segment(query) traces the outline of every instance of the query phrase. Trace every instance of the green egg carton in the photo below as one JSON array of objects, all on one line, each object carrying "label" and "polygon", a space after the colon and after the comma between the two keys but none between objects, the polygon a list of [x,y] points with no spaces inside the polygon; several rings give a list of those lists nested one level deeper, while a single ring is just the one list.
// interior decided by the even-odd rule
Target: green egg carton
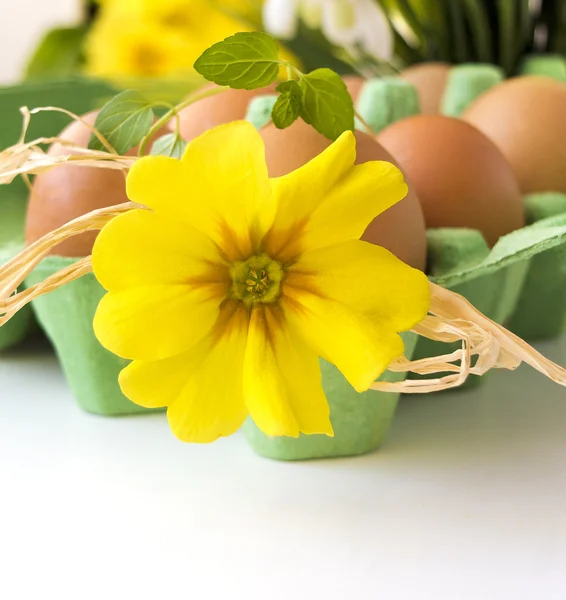
[{"label": "green egg carton", "polygon": [[[334,431],[334,438],[323,435],[302,435],[298,438],[282,437],[268,437],[251,420],[247,421],[244,427],[245,434],[250,445],[257,454],[269,458],[288,461],[361,455],[376,450],[384,441],[395,413],[400,394],[370,390],[360,394],[354,390],[339,371],[332,365],[321,359],[322,382],[330,407],[331,420]],[[411,333],[403,333],[406,356],[411,357],[416,343],[416,336]],[[406,377],[401,373],[392,373],[387,371],[380,380],[392,382],[401,381]]]},{"label": "green egg carton", "polygon": [[[67,81],[44,83],[30,83],[0,88],[0,114],[3,115],[0,128],[0,149],[4,149],[18,142],[22,128],[22,119],[19,112],[20,107],[25,106],[32,108],[44,106],[58,106],[79,114],[86,112],[102,104],[107,97],[113,93],[112,88],[98,81],[74,78]],[[22,179],[17,179],[11,185],[0,185],[0,264],[4,264],[24,248],[24,239],[25,217],[27,206],[28,190]],[[37,329],[31,308],[27,306],[17,314],[4,326],[0,328],[0,350],[5,350],[20,342]],[[34,116],[31,121],[26,140],[30,140],[55,135],[69,122],[69,117],[63,114],[54,112],[46,112]]]},{"label": "green egg carton", "polygon": [[521,69],[521,74],[526,75],[532,75],[547,76],[562,82],[566,82],[566,61],[565,57],[560,55],[551,54],[549,55],[533,55],[526,58]]},{"label": "green egg carton", "polygon": [[[0,265],[4,264],[14,257],[18,252],[24,248],[24,226],[27,201],[25,195],[20,192],[21,186],[10,185],[6,187],[0,187]],[[8,349],[23,341],[36,327],[31,309],[27,306],[16,314],[13,318],[0,328],[0,351]]]},{"label": "green egg carton", "polygon": [[[483,94],[504,80],[504,72],[498,67],[488,64],[473,64],[454,65],[450,70],[441,108],[443,115],[457,117],[461,116],[470,105]],[[521,68],[520,75],[536,75],[550,77],[559,81],[566,82],[566,58],[559,55],[533,55],[526,58]]]},{"label": "green egg carton", "polygon": [[365,82],[360,91],[356,104],[357,113],[363,118],[365,124],[356,119],[356,127],[363,131],[366,131],[365,123],[373,133],[377,134],[394,122],[419,113],[420,109],[417,91],[411,84],[398,77],[384,77],[371,79]]},{"label": "green egg carton", "polygon": [[[80,407],[91,413],[110,416],[150,412],[131,402],[122,394],[118,382],[119,372],[129,363],[102,348],[95,336],[93,329],[93,320],[96,309],[105,291],[92,274],[88,274],[48,294],[36,298],[32,303],[33,309],[40,325],[50,340],[56,352],[68,383]],[[50,256],[45,258],[27,278],[26,284],[30,286],[40,282],[60,270],[74,263],[78,259],[55,256]]]},{"label": "green egg carton", "polygon": [[[508,326],[516,334],[526,340],[536,340],[556,337],[563,333],[566,327],[566,246],[560,245],[535,255],[529,265],[524,288]],[[529,195],[525,199],[526,215],[533,228],[545,228],[549,226],[560,226],[566,224],[566,195],[555,193]]]},{"label": "green egg carton", "polygon": [[[566,268],[565,263],[566,251],[562,245],[538,252],[524,268],[525,273],[523,290],[516,299],[514,310],[507,314],[492,316],[495,320],[505,323],[514,333],[527,340],[551,338],[561,334],[566,326]],[[488,65],[462,65],[452,68],[443,100],[443,113],[452,116],[460,116],[472,102],[503,79],[503,74],[498,68]],[[527,223],[536,227],[547,227],[552,224],[561,225],[566,211],[566,195],[549,192],[530,195],[525,198],[525,211]],[[532,55],[524,61],[521,71],[521,75],[536,75],[550,77],[562,82],[566,81],[566,58],[556,55]],[[463,290],[463,294],[481,310],[480,299],[471,297]],[[554,216],[555,221],[547,221]]]},{"label": "green egg carton", "polygon": [[[545,335],[550,331],[549,322],[554,326],[553,333],[561,333],[566,313],[566,295],[566,268],[562,265],[560,274],[554,268],[566,252],[566,210],[554,215],[550,214],[566,205],[566,196],[560,202],[548,203],[545,194],[527,198],[527,204],[536,205],[538,214],[545,214],[549,216],[501,238],[490,252],[480,232],[463,229],[437,229],[427,231],[430,280],[462,295],[488,317],[518,333],[513,325],[520,322],[529,327],[530,332]],[[458,345],[447,345],[420,338],[415,353],[416,359],[447,353]],[[473,385],[484,378],[471,377],[469,385]],[[556,299],[552,294],[552,289],[561,291],[560,298]]]}]

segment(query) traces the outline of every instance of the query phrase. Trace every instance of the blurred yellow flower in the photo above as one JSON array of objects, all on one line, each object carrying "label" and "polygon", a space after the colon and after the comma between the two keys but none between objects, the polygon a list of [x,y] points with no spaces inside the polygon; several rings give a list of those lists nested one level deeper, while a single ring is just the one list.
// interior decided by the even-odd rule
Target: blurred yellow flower
[{"label": "blurred yellow flower", "polygon": [[424,274],[406,265],[385,249],[359,240],[371,219],[406,196],[407,187],[399,170],[387,162],[370,162],[355,166],[356,145],[353,132],[346,132],[324,152],[303,167],[281,178],[268,179],[263,142],[253,125],[240,121],[217,127],[191,142],[181,160],[158,156],[143,157],[132,167],[127,180],[128,197],[151,210],[135,209],[112,220],[97,237],[92,256],[94,274],[108,292],[99,304],[93,326],[100,343],[116,354],[134,361],[120,373],[120,384],[125,395],[140,406],[166,408],[171,429],[182,441],[209,442],[235,432],[249,415],[267,435],[333,434],[328,404],[322,387],[319,356],[336,365],[355,389],[362,392],[404,351],[399,332],[413,328],[429,311],[429,282]]},{"label": "blurred yellow flower", "polygon": [[[87,39],[86,50],[87,71],[93,75],[104,77],[167,77],[191,71],[194,62],[202,52],[213,44],[237,32],[249,30],[249,24],[239,19],[208,0],[105,0]],[[228,0],[231,8],[238,9],[237,4],[242,4],[242,11],[250,4],[244,0]]]}]

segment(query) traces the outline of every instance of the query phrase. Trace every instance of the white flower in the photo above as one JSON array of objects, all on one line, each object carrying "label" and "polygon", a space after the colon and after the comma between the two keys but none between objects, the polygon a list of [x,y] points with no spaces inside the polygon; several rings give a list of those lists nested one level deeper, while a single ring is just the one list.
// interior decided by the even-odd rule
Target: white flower
[{"label": "white flower", "polygon": [[264,7],[264,24],[267,31],[282,39],[292,39],[297,33],[298,22],[302,19],[310,28],[320,28],[331,43],[352,52],[359,46],[367,53],[376,58],[386,60],[391,58],[393,50],[393,36],[388,21],[376,0],[266,0]]}]

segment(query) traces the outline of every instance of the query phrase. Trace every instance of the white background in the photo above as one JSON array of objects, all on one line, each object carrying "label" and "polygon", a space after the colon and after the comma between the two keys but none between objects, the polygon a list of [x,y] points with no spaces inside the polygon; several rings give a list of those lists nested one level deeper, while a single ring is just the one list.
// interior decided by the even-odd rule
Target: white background
[{"label": "white background", "polygon": [[20,77],[27,58],[48,28],[72,24],[78,21],[81,11],[81,0],[0,0],[0,84],[11,83]]},{"label": "white background", "polygon": [[[108,419],[86,415],[77,408],[49,349],[29,349],[0,355],[0,599],[5,600],[223,599],[270,600],[334,599],[435,600],[564,600],[566,589],[566,392],[525,368],[515,373],[497,373],[478,391],[403,400],[385,446],[376,453],[355,459],[285,464],[257,458],[239,435],[210,446],[186,446],[174,440],[162,416]],[[0,0],[0,82],[15,79],[38,33],[50,22],[61,24],[75,19],[78,2],[71,0]],[[566,365],[566,341],[540,345],[543,350]]]}]

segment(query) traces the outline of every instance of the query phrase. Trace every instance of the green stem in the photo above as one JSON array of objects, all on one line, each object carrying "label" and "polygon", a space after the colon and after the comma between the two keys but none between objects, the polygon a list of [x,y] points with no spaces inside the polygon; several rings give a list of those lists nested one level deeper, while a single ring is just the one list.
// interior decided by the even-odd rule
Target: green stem
[{"label": "green stem", "polygon": [[[138,156],[143,156],[151,140],[158,131],[170,121],[173,117],[177,117],[177,130],[179,127],[178,115],[183,109],[198,101],[217,94],[229,89],[229,88],[219,86],[191,94],[182,102],[178,105],[172,108],[164,115],[156,121],[142,141],[139,148]],[[152,106],[164,106],[166,103],[157,103]],[[172,106],[167,104],[167,107]]]},{"label": "green stem", "polygon": [[367,130],[367,131],[363,133],[367,133],[370,135],[377,135],[376,133],[363,117],[360,115],[356,109],[354,109],[354,112],[355,116],[358,120]]},{"label": "green stem", "polygon": [[305,75],[298,68],[288,61],[278,60],[280,61],[276,61],[281,65],[286,68],[289,80],[293,79],[293,75],[296,75],[297,78],[301,78]]}]

